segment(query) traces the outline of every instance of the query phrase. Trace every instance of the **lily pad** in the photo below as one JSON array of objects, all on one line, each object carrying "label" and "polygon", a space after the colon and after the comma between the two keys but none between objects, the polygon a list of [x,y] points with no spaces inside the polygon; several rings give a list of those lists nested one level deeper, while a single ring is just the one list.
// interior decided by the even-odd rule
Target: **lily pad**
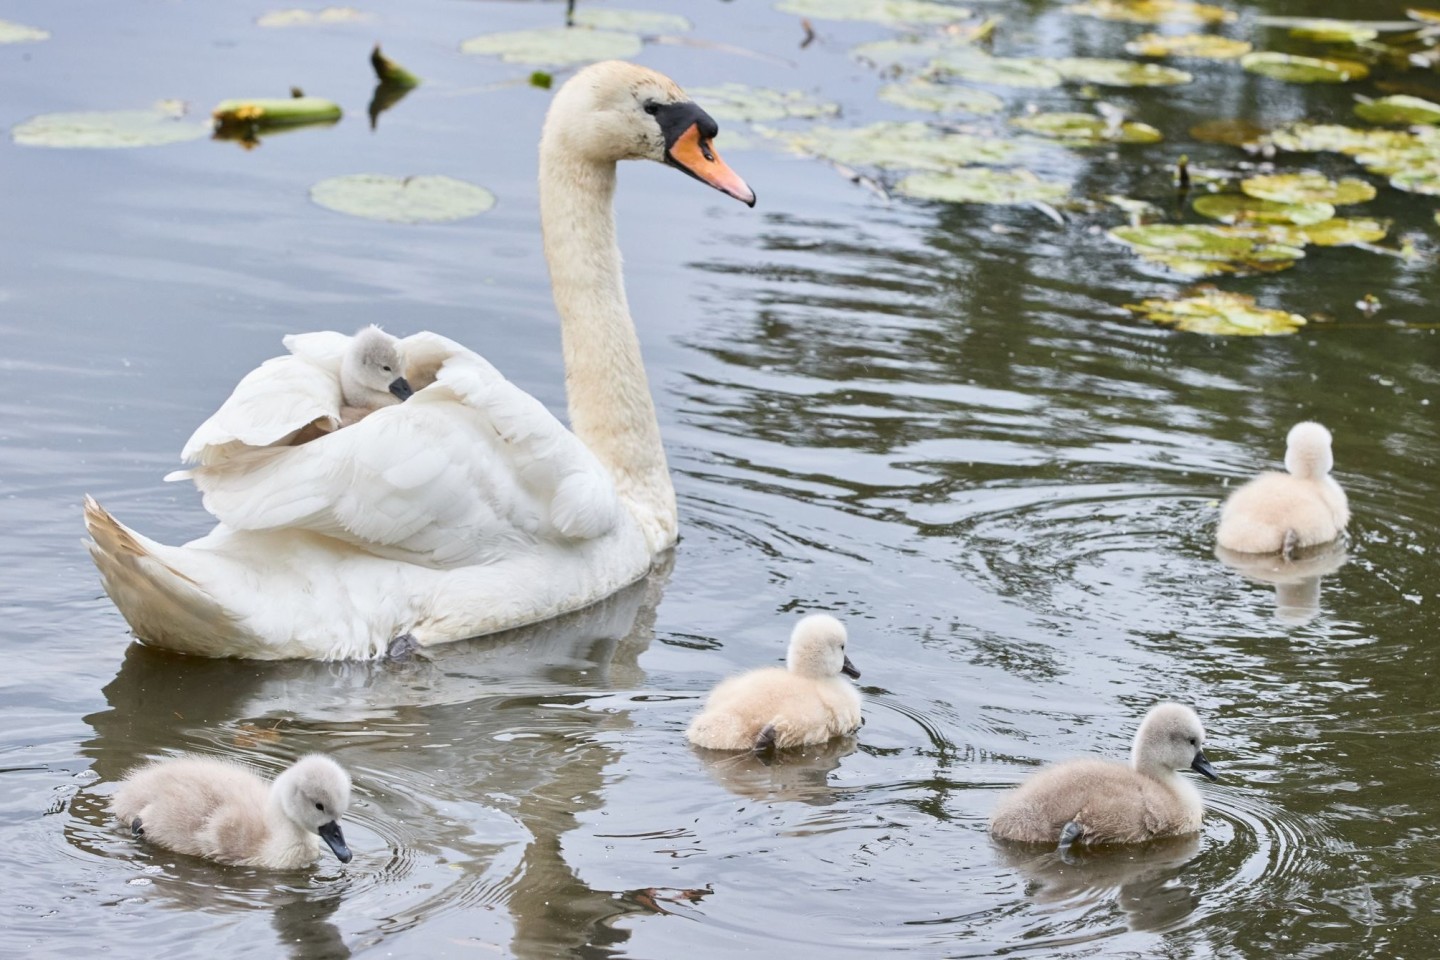
[{"label": "lily pad", "polygon": [[1407,170],[1392,176],[1389,182],[1391,186],[1406,192],[1432,196],[1440,196],[1440,168],[1431,167],[1427,169]]},{"label": "lily pad", "polygon": [[159,146],[205,138],[211,133],[211,125],[184,119],[183,114],[169,109],[53,113],[36,116],[14,127],[10,134],[15,143],[23,146],[90,149],[126,148]]},{"label": "lily pad", "polygon": [[1062,75],[1045,61],[1038,58],[1001,58],[978,53],[966,53],[961,55],[940,57],[931,62],[929,71],[935,74],[955,77],[969,82],[1027,89],[1045,89],[1060,86]]},{"label": "lily pad", "polygon": [[317,97],[293,97],[268,99],[234,99],[223,101],[212,110],[212,118],[218,129],[242,126],[258,129],[281,126],[320,123],[333,123],[341,118],[342,112],[337,103]]},{"label": "lily pad", "polygon": [[1365,64],[1356,61],[1333,58],[1322,59],[1265,51],[1246,54],[1240,61],[1242,68],[1249,72],[1290,83],[1340,83],[1360,80],[1368,77],[1369,69]]},{"label": "lily pad", "polygon": [[1065,184],[1043,180],[1027,170],[993,170],[982,168],[963,168],[940,172],[923,172],[907,176],[896,185],[896,191],[909,197],[957,203],[996,204],[1054,203],[1065,199],[1070,191]]},{"label": "lily pad", "polygon": [[1160,130],[1143,123],[1135,122],[1110,123],[1103,118],[1091,114],[1060,112],[1056,113],[1044,113],[1012,119],[1012,124],[1031,133],[1060,140],[1071,146],[1083,146],[1114,143],[1148,144],[1164,140]]},{"label": "lily pad", "polygon": [[1216,119],[1198,124],[1190,128],[1189,133],[1195,139],[1202,142],[1226,144],[1233,146],[1245,146],[1259,142],[1266,132],[1266,128],[1250,120],[1244,119]]},{"label": "lily pad", "polygon": [[1004,108],[1005,102],[999,97],[989,92],[956,85],[940,84],[918,78],[904,83],[893,83],[882,87],[878,94],[880,99],[909,109],[944,114],[960,113],[986,115],[998,112]]},{"label": "lily pad", "polygon": [[779,120],[789,118],[823,118],[836,116],[840,113],[838,104],[820,100],[803,91],[781,91],[735,83],[726,83],[718,86],[690,88],[687,92],[713,116],[720,120],[743,122],[758,122]]},{"label": "lily pad", "polygon": [[0,20],[0,44],[8,44],[34,42],[39,42],[50,38],[50,33],[45,30],[3,20]]},{"label": "lily pad", "polygon": [[1066,12],[1105,20],[1154,25],[1163,23],[1216,24],[1235,21],[1236,14],[1222,7],[1185,0],[1088,0],[1061,8]]},{"label": "lily pad", "polygon": [[1368,218],[1336,218],[1314,224],[1306,225],[1299,228],[1307,243],[1319,246],[1343,246],[1374,243],[1384,239],[1390,228],[1390,221]]},{"label": "lily pad", "polygon": [[259,17],[256,22],[260,27],[284,27],[326,25],[367,22],[374,19],[372,15],[347,7],[329,7],[316,11],[293,9],[269,12]]},{"label": "lily pad", "polygon": [[1253,50],[1253,45],[1249,42],[1208,34],[1166,34],[1146,33],[1125,44],[1126,51],[1137,56],[1154,57],[1178,57],[1221,60],[1238,58]]},{"label": "lily pad", "polygon": [[1279,223],[1305,225],[1319,223],[1333,218],[1335,211],[1333,206],[1324,202],[1289,203],[1257,198],[1241,194],[1222,194],[1198,196],[1192,204],[1197,213],[1227,224],[1256,223],[1270,224]]},{"label": "lily pad", "polygon": [[1183,70],[1151,63],[1139,63],[1131,60],[1096,58],[1059,58],[1048,63],[1067,80],[1116,87],[1151,87],[1180,85],[1190,83],[1193,79],[1193,75]]},{"label": "lily pad", "polygon": [[1126,308],[1153,322],[1171,325],[1182,331],[1213,335],[1252,336],[1269,336],[1293,333],[1308,323],[1305,317],[1281,310],[1258,307],[1253,297],[1207,287],[1196,295],[1176,300],[1147,299],[1137,305],[1125,304]]},{"label": "lily pad", "polygon": [[401,223],[448,222],[472,217],[489,210],[495,203],[494,195],[483,188],[458,179],[437,175],[402,177],[374,174],[355,174],[325,179],[310,187],[310,199],[317,204],[331,210],[369,219]]},{"label": "lily pad", "polygon": [[775,6],[779,11],[817,19],[858,20],[886,24],[909,23],[928,23],[943,24],[968,19],[971,15],[969,11],[957,6],[926,0],[781,0]]},{"label": "lily pad", "polygon": [[644,47],[640,37],[632,33],[577,27],[557,27],[506,32],[477,36],[464,41],[460,48],[462,53],[477,55],[498,55],[505,62],[539,65],[577,64],[610,59],[627,59],[638,55]]},{"label": "lily pad", "polygon": [[1186,259],[1250,263],[1291,261],[1304,258],[1303,247],[1271,242],[1265,234],[1243,228],[1197,224],[1150,224],[1114,228],[1107,233],[1111,238],[1144,252],[1181,256]]},{"label": "lily pad", "polygon": [[974,164],[1005,164],[1013,161],[1021,148],[1016,144],[996,138],[953,133],[945,134],[921,122],[882,122],[859,128],[814,127],[801,132],[762,131],[778,136],[793,150],[848,165],[875,167],[885,169],[942,170]]},{"label": "lily pad", "polygon": [[1410,135],[1402,132],[1363,129],[1334,124],[1315,124],[1299,122],[1273,132],[1267,140],[1278,149],[1293,152],[1335,152],[1353,155],[1366,152],[1400,148],[1411,143]]},{"label": "lily pad", "polygon": [[1316,19],[1295,25],[1289,31],[1291,36],[1301,39],[1324,43],[1349,43],[1356,44],[1375,39],[1379,31],[1368,25],[1360,22],[1331,19]]},{"label": "lily pad", "polygon": [[935,58],[969,48],[977,40],[992,33],[998,21],[993,18],[969,24],[949,24],[943,33],[924,37],[912,36],[863,43],[851,49],[851,57],[884,69],[895,69],[915,66]]},{"label": "lily pad", "polygon": [[1440,123],[1440,104],[1419,97],[1404,95],[1386,96],[1370,102],[1357,104],[1354,110],[1357,116],[1368,122],[1382,124],[1402,124],[1411,125]]},{"label": "lily pad", "polygon": [[1365,181],[1353,178],[1332,181],[1322,173],[1307,171],[1299,173],[1258,176],[1245,179],[1241,184],[1242,191],[1252,197],[1292,204],[1319,203],[1346,205],[1372,200],[1376,194],[1375,188]]},{"label": "lily pad", "polygon": [[1292,268],[1296,262],[1293,258],[1265,261],[1227,261],[1190,258],[1182,254],[1170,254],[1147,248],[1136,248],[1135,252],[1143,261],[1158,265],[1177,275],[1191,279],[1200,279],[1227,276],[1245,277],[1260,274],[1271,274]]},{"label": "lily pad", "polygon": [[647,11],[603,8],[593,9],[582,6],[575,11],[573,19],[575,25],[589,28],[647,34],[670,34],[687,32],[693,28],[692,23],[682,15]]}]

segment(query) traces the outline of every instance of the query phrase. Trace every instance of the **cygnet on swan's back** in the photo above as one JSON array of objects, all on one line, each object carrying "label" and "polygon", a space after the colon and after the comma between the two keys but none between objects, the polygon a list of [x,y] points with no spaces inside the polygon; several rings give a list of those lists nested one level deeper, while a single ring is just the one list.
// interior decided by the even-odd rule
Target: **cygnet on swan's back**
[{"label": "cygnet on swan's back", "polygon": [[1140,842],[1199,831],[1204,809],[1198,790],[1174,771],[1190,768],[1213,780],[1219,778],[1203,753],[1204,731],[1198,716],[1188,707],[1167,702],[1149,710],[1134,739],[1130,765],[1101,759],[1079,759],[1044,768],[1002,798],[989,824],[993,835],[999,839],[1058,844],[1062,849],[1076,842],[1095,844]]},{"label": "cygnet on swan's back", "polygon": [[1289,430],[1285,463],[1288,473],[1265,472],[1236,489],[1223,504],[1216,538],[1221,547],[1243,553],[1283,553],[1288,557],[1296,550],[1333,541],[1344,531],[1350,516],[1346,495],[1329,473],[1333,463],[1330,431],[1316,422],[1301,422]]},{"label": "cygnet on swan's back", "polygon": [[230,864],[291,870],[314,862],[320,854],[321,839],[343,863],[352,859],[338,822],[348,809],[351,781],[339,764],[321,754],[302,757],[270,784],[243,765],[194,755],[156,761],[130,772],[112,799],[110,809],[132,832],[169,849]]},{"label": "cygnet on swan's back", "polygon": [[340,371],[341,401],[341,427],[351,425],[381,407],[398,404],[414,393],[404,375],[405,367],[400,341],[373,325],[361,329],[355,334],[342,358]]},{"label": "cygnet on swan's back", "polygon": [[722,681],[711,693],[704,711],[694,719],[687,732],[688,740],[701,747],[723,750],[753,750],[761,753],[821,742],[856,731],[861,724],[861,702],[858,690],[841,676],[860,677],[845,652],[847,636],[844,626],[831,615],[817,614],[803,618],[793,629],[785,667],[762,668]]}]

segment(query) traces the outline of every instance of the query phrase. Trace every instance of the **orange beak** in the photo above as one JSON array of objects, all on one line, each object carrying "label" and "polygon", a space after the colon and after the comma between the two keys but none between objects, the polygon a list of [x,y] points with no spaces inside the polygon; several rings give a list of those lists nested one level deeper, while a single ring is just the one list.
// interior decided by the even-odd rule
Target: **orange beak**
[{"label": "orange beak", "polygon": [[674,142],[667,151],[667,161],[698,179],[752,207],[756,201],[755,194],[741,178],[716,153],[711,142],[701,135],[698,122],[690,125]]}]

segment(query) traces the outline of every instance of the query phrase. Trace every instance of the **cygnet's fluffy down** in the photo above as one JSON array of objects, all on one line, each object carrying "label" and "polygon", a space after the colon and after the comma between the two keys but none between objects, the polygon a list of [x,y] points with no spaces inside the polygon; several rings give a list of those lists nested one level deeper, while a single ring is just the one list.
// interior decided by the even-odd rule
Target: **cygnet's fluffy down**
[{"label": "cygnet's fluffy down", "polygon": [[1203,814],[1202,799],[1193,784],[1178,777],[1175,771],[1190,768],[1213,780],[1219,779],[1203,753],[1204,731],[1199,719],[1190,708],[1169,702],[1150,709],[1135,737],[1130,764],[1098,759],[1079,759],[1055,765],[1036,773],[1003,797],[991,819],[991,833],[999,839],[1056,844],[1063,848],[1077,842],[1090,844],[1134,843],[1199,831]]},{"label": "cygnet's fluffy down", "polygon": [[175,851],[230,864],[290,870],[311,864],[320,856],[322,840],[343,863],[352,859],[339,824],[349,805],[351,781],[340,765],[324,755],[310,755],[296,762],[270,784],[243,765],[194,755],[156,761],[130,772],[109,805],[114,815],[138,836]]},{"label": "cygnet's fluffy down", "polygon": [[841,675],[856,678],[860,676],[846,654],[847,631],[837,619],[823,613],[804,617],[793,629],[785,667],[760,668],[723,681],[712,691],[704,711],[694,719],[687,731],[688,740],[700,747],[721,750],[752,750],[763,753],[822,742],[854,732],[861,725],[861,702],[858,690]]},{"label": "cygnet's fluffy down", "polygon": [[404,375],[405,367],[400,341],[373,325],[363,328],[355,334],[341,360],[340,381],[342,399],[341,426],[349,426],[382,407],[400,403],[414,393]]},{"label": "cygnet's fluffy down", "polygon": [[1243,553],[1284,553],[1287,557],[1296,550],[1333,541],[1344,531],[1350,516],[1346,495],[1329,473],[1333,463],[1330,431],[1316,422],[1301,422],[1289,430],[1285,463],[1288,473],[1265,472],[1235,490],[1223,504],[1216,538],[1221,547]]}]

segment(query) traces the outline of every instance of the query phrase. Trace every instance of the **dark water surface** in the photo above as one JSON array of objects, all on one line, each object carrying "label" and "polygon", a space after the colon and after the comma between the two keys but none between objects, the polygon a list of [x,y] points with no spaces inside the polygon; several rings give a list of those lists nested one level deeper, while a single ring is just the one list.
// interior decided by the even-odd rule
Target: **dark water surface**
[{"label": "dark water surface", "polygon": [[[182,543],[210,525],[191,488],[160,483],[190,431],[287,332],[381,323],[399,335],[430,328],[470,344],[555,411],[564,407],[558,336],[537,230],[534,145],[549,95],[517,83],[530,69],[458,54],[460,40],[486,31],[558,24],[559,4],[375,1],[372,24],[272,31],[253,25],[267,4],[12,0],[3,16],[52,31],[49,42],[0,47],[0,128],[48,111],[133,108],[181,97],[201,114],[226,96],[282,95],[292,83],[343,103],[341,125],[268,138],[254,151],[205,140],[145,150],[47,150],[0,141],[0,614],[0,818],[5,956],[590,957],[877,956],[1428,957],[1440,932],[1434,617],[1440,386],[1435,262],[1320,248],[1287,273],[1220,283],[1276,307],[1333,318],[1290,337],[1216,340],[1143,325],[1119,307],[1186,287],[1103,238],[1118,212],[1072,213],[1062,227],[1036,209],[886,202],[819,164],[761,146],[726,153],[761,198],[753,212],[656,165],[626,167],[617,204],[628,283],[677,484],[683,535],[670,567],[594,610],[514,635],[452,646],[415,665],[205,662],[132,645],[81,544],[80,498],[88,491],[148,536]],[[247,758],[273,771],[308,750],[333,753],[355,776],[350,863],[279,876],[207,864],[135,844],[103,812],[116,780],[136,761],[185,749]],[[1201,836],[1064,865],[1051,853],[998,847],[984,829],[996,796],[1038,764],[1090,751],[1123,757],[1138,718],[1158,699],[1190,701],[1206,721],[1222,782],[1202,787],[1210,808]],[[697,757],[682,735],[706,690],[727,673],[777,660],[796,615],[830,610],[849,623],[868,719],[858,738],[774,767]],[[808,90],[843,104],[843,123],[922,118],[876,100],[880,77],[846,55],[853,44],[890,35],[881,25],[815,20],[818,40],[801,51],[799,19],[756,2],[635,3],[690,16],[696,37],[757,52],[651,43],[639,59],[693,87],[732,81]],[[1314,558],[1322,583],[1277,588],[1224,566],[1211,553],[1217,504],[1229,484],[1280,461],[1286,429],[1304,417],[1328,424],[1355,515],[1347,553]],[[1046,154],[1082,195],[1128,191],[1165,202],[1174,155],[1233,165],[1239,151],[1188,142],[1187,127],[1215,115],[1346,120],[1355,89],[1289,87],[1201,61],[1193,87],[1106,94],[1171,138],[1159,147]],[[355,220],[309,204],[306,189],[327,175],[443,173],[484,184],[500,198],[493,212],[455,225],[410,227]],[[1005,2],[997,53],[1111,55],[1143,28],[1075,19],[1047,3]],[[369,131],[367,51],[375,39],[428,81]],[[1383,188],[1369,209],[1433,254],[1439,201]],[[1080,102],[1068,89],[1002,92],[1008,115]],[[1273,3],[1269,13],[1346,16],[1361,4]],[[1343,157],[1281,157],[1283,168],[1357,172]],[[1246,9],[1229,34],[1282,42]],[[1369,292],[1384,304],[1373,319],[1351,306]],[[1363,16],[1399,16],[1403,4],[1373,3]]]}]

